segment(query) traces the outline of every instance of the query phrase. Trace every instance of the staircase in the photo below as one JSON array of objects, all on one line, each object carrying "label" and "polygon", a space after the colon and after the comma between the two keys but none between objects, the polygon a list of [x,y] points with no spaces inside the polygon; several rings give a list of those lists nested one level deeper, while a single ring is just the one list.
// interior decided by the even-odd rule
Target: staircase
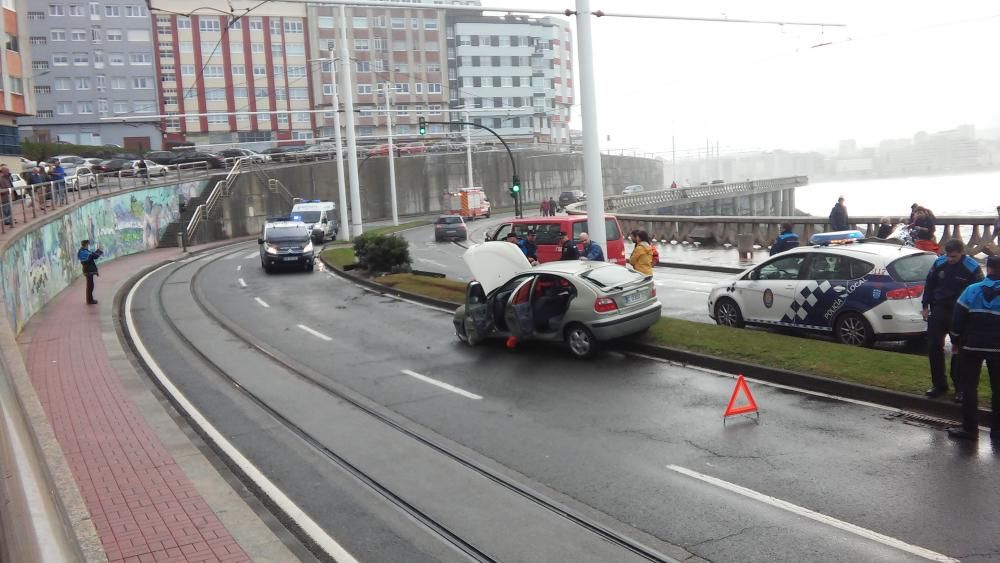
[{"label": "staircase", "polygon": [[175,248],[179,246],[178,241],[178,234],[184,231],[188,225],[197,208],[204,203],[205,197],[197,196],[189,199],[184,210],[178,219],[172,223],[168,224],[157,245],[158,248]]}]

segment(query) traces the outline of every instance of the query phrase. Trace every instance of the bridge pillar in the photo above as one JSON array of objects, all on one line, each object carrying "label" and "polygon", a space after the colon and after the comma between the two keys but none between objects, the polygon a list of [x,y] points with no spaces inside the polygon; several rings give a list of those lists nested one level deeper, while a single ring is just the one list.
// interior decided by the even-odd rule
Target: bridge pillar
[{"label": "bridge pillar", "polygon": [[783,191],[779,191],[775,192],[772,192],[773,204],[774,213],[780,216],[784,216],[784,206]]},{"label": "bridge pillar", "polygon": [[758,199],[756,195],[751,193],[748,197],[749,211],[749,216],[756,216],[757,212],[756,207],[757,209],[757,203]]}]

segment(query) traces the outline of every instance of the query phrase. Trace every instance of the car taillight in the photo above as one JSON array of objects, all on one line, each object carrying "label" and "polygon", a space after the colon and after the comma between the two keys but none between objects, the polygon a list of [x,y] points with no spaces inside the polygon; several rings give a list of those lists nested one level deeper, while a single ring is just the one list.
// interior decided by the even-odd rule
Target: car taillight
[{"label": "car taillight", "polygon": [[436,224],[435,227],[437,229],[442,229],[443,227],[444,226],[440,224]]},{"label": "car taillight", "polygon": [[594,307],[594,311],[599,313],[608,312],[617,310],[617,306],[614,300],[610,298],[606,297],[600,297],[595,300]]},{"label": "car taillight", "polygon": [[656,297],[657,294],[655,286],[651,289],[650,297]]},{"label": "car taillight", "polygon": [[885,297],[889,300],[915,299],[921,297],[924,290],[924,285],[913,285],[915,286],[906,287],[888,291]]}]

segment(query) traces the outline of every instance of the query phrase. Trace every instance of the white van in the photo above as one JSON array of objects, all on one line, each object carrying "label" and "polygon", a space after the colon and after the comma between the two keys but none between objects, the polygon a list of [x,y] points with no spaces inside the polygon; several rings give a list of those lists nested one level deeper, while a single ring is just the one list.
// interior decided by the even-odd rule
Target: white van
[{"label": "white van", "polygon": [[315,200],[304,200],[293,205],[289,218],[293,221],[300,221],[310,226],[314,242],[321,243],[328,238],[332,239],[337,236],[338,228],[335,212],[336,207],[334,202]]}]

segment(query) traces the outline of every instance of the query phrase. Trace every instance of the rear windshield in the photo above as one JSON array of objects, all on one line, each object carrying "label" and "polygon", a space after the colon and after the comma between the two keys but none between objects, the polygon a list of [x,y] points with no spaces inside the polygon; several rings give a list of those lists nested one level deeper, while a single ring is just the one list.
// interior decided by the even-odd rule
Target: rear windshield
[{"label": "rear windshield", "polygon": [[631,271],[623,267],[607,266],[608,267],[595,268],[581,274],[582,277],[602,288],[607,288],[628,285],[645,279],[645,276],[637,272]]},{"label": "rear windshield", "polygon": [[267,236],[268,242],[277,242],[300,241],[309,238],[310,234],[306,230],[299,228],[288,227],[286,228],[275,228],[268,231]]},{"label": "rear windshield", "polygon": [[536,235],[535,243],[540,245],[553,244],[559,244],[559,233],[563,228],[560,223],[550,222],[539,222],[537,223],[523,223],[515,224],[513,228],[517,235],[522,238],[526,236],[529,230],[535,231]]},{"label": "rear windshield", "polygon": [[[609,218],[605,220],[606,238],[609,241],[615,241],[621,239],[621,233],[618,227],[618,223],[616,219]],[[587,221],[574,223],[573,228],[573,236],[574,240],[579,240],[579,235],[584,232],[588,232],[587,225]]]},{"label": "rear windshield", "polygon": [[437,221],[438,224],[457,224],[462,223],[461,217],[453,216],[447,217],[439,217]]},{"label": "rear windshield", "polygon": [[291,218],[294,221],[301,221],[305,223],[315,223],[319,221],[321,215],[321,211],[296,211],[292,213]]},{"label": "rear windshield", "polygon": [[929,253],[927,254],[917,254],[898,259],[890,264],[887,269],[892,277],[899,282],[918,282],[926,280],[929,270],[938,256]]}]

